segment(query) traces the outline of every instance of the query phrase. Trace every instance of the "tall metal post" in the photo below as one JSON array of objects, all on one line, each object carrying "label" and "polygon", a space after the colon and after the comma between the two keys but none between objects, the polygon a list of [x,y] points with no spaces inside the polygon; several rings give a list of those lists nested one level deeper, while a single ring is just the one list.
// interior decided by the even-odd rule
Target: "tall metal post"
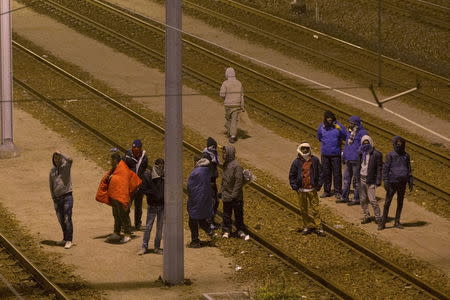
[{"label": "tall metal post", "polygon": [[380,87],[382,84],[382,48],[381,50],[382,47],[381,42],[382,44],[381,33],[381,16],[382,4],[382,0],[378,0],[378,24],[377,28],[378,34],[377,48],[378,56],[378,86]]},{"label": "tall metal post", "polygon": [[182,182],[182,170],[183,166],[182,155],[182,65],[181,16],[181,0],[166,0],[166,45],[165,89],[166,93],[165,102],[165,125],[166,129],[165,144],[165,222],[164,226],[163,279],[167,284],[178,284],[183,282],[184,278],[184,261],[183,216],[182,203],[183,199]]},{"label": "tall metal post", "polygon": [[1,115],[1,135],[0,158],[11,157],[17,156],[18,152],[13,143],[13,119],[12,112],[13,114],[12,93],[12,60],[11,25],[10,0],[0,0],[0,72],[1,76],[0,85]]}]

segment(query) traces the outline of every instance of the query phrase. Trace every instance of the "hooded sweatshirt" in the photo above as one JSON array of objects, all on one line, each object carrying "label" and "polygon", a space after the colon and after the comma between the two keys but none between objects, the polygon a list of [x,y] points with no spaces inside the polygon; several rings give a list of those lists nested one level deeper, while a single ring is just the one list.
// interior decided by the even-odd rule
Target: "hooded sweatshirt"
[{"label": "hooded sweatshirt", "polygon": [[201,220],[211,218],[214,214],[214,208],[213,191],[210,182],[210,164],[209,160],[205,158],[201,158],[196,164],[188,179],[187,190],[188,188],[188,198],[187,207],[190,219]]},{"label": "hooded sweatshirt", "polygon": [[[370,136],[366,135],[361,138],[361,147],[359,153],[360,175],[365,178],[365,182],[368,186],[374,184],[378,186],[381,184],[383,163],[382,158],[382,154],[375,149],[373,142]],[[366,140],[370,141],[369,147],[365,148],[362,144]]]},{"label": "hooded sweatshirt", "polygon": [[240,81],[236,79],[235,74],[235,70],[230,67],[226,69],[225,76],[227,78],[223,83],[220,90],[220,95],[224,100],[224,107],[244,107],[244,95],[242,85]]},{"label": "hooded sweatshirt", "polygon": [[358,151],[361,144],[361,138],[368,134],[367,130],[362,126],[360,117],[356,116],[351,116],[348,121],[357,125],[353,129],[348,129],[347,133],[346,142],[343,153],[343,159],[346,161],[357,161],[359,155]]},{"label": "hooded sweatshirt", "polygon": [[308,147],[311,149],[310,145],[307,143],[302,143],[297,147],[298,157],[292,162],[289,174],[289,181],[292,189],[296,191],[304,192],[308,192],[314,190],[320,190],[322,184],[321,181],[322,174],[319,159],[310,153],[306,155],[301,152],[300,149],[302,147]]},{"label": "hooded sweatshirt", "polygon": [[[321,144],[321,154],[328,156],[336,156],[341,154],[341,146],[342,142],[346,137],[346,130],[344,126],[337,121],[335,115],[329,111],[324,112],[324,122],[320,124],[317,130],[317,137]],[[332,118],[333,120],[331,125],[326,122],[326,118]]]},{"label": "hooded sweatshirt", "polygon": [[52,159],[53,165],[54,166],[51,170],[49,176],[49,185],[52,198],[54,200],[68,193],[72,192],[71,171],[72,159],[64,155],[60,154],[62,159],[61,166],[57,167],[54,161],[54,157],[58,154],[55,152]]},{"label": "hooded sweatshirt", "polygon": [[152,167],[152,170],[147,169],[144,173],[141,186],[139,187],[139,191],[147,196],[147,204],[150,206],[164,206],[164,176],[161,172],[157,167]]},{"label": "hooded sweatshirt", "polygon": [[[410,158],[409,154],[405,152],[405,145],[406,143],[404,139],[398,136],[395,136],[392,141],[394,150],[387,154],[383,168],[383,180],[392,183],[405,183],[409,182],[411,185],[413,180],[411,167]],[[397,141],[401,141],[402,145],[399,147],[397,147]]]},{"label": "hooded sweatshirt", "polygon": [[243,186],[244,182],[243,173],[243,169],[238,162],[235,157],[235,150],[234,146],[224,146],[223,150],[226,154],[226,158],[223,166],[222,179],[222,198],[224,202],[237,201],[243,201]]}]

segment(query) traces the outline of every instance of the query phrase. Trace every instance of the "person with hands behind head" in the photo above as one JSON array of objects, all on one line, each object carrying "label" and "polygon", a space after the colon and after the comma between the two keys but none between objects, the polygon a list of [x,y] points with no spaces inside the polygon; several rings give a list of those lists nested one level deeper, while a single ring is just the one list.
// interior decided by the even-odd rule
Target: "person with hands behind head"
[{"label": "person with hands behind head", "polygon": [[289,180],[291,188],[298,193],[299,205],[303,224],[302,235],[306,235],[314,232],[320,236],[325,236],[321,223],[318,193],[322,185],[322,173],[320,161],[316,156],[312,155],[311,147],[309,143],[304,142],[299,145],[297,149],[297,156],[292,163],[289,174]]},{"label": "person with hands behind head", "polygon": [[63,240],[62,240],[56,244],[66,247],[64,248],[69,250],[72,246],[73,234],[72,211],[73,205],[72,187],[71,174],[72,159],[64,155],[59,151],[53,152],[52,159],[53,167],[50,172],[49,177],[49,183],[50,191],[57,217],[63,232]]},{"label": "person with hands behind head", "polygon": [[404,228],[400,222],[400,219],[403,206],[403,202],[407,183],[410,191],[410,193],[413,189],[413,181],[410,157],[408,153],[405,150],[406,146],[406,142],[402,137],[396,136],[392,139],[393,145],[393,151],[387,154],[383,167],[383,175],[384,187],[386,191],[386,198],[384,206],[381,227],[380,229],[384,229],[387,221],[390,205],[394,195],[397,194],[397,206],[394,227],[401,229]]}]

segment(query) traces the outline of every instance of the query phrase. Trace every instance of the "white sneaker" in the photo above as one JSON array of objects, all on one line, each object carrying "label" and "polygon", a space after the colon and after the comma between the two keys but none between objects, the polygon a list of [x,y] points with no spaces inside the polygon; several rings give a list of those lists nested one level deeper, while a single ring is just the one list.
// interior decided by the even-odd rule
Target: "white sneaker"
[{"label": "white sneaker", "polygon": [[222,238],[229,238],[229,234],[230,233],[226,232],[222,235]]},{"label": "white sneaker", "polygon": [[127,236],[123,237],[124,238],[120,241],[123,243],[126,243],[130,241],[131,241],[131,237]]},{"label": "white sneaker", "polygon": [[66,249],[70,249],[72,246],[73,245],[71,241],[67,241],[65,244],[64,248]]},{"label": "white sneaker", "polygon": [[251,238],[250,237],[249,235],[245,235],[244,240],[247,241]]},{"label": "white sneaker", "polygon": [[239,231],[238,234],[239,237],[244,239],[246,236],[246,235],[243,231]]}]

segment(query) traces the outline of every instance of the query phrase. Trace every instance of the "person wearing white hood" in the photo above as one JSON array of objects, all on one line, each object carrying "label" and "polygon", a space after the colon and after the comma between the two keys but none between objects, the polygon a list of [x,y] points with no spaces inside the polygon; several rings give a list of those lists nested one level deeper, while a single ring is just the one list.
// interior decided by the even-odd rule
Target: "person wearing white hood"
[{"label": "person wearing white hood", "polygon": [[297,149],[298,154],[296,159],[292,163],[289,174],[289,180],[292,189],[298,193],[299,203],[301,215],[304,227],[301,231],[302,236],[314,232],[320,236],[326,236],[322,228],[319,207],[319,203],[318,192],[321,188],[323,182],[321,165],[319,159],[311,153],[311,147],[309,143],[301,143]]},{"label": "person wearing white hood", "polygon": [[374,148],[372,138],[365,134],[361,139],[361,145],[359,149],[360,181],[359,190],[360,188],[360,201],[363,212],[363,218],[360,224],[366,224],[371,222],[371,220],[368,205],[370,203],[374,211],[375,220],[378,225],[378,230],[382,229],[380,208],[377,202],[375,194],[376,187],[381,185],[383,161],[382,160],[382,154]]},{"label": "person wearing white hood", "polygon": [[225,77],[227,78],[223,83],[220,89],[220,97],[224,98],[225,113],[225,117],[226,121],[225,126],[230,143],[233,143],[237,141],[237,125],[238,121],[239,113],[244,111],[244,96],[243,89],[242,85],[240,81],[236,79],[235,71],[232,67],[228,67],[225,72]]}]

